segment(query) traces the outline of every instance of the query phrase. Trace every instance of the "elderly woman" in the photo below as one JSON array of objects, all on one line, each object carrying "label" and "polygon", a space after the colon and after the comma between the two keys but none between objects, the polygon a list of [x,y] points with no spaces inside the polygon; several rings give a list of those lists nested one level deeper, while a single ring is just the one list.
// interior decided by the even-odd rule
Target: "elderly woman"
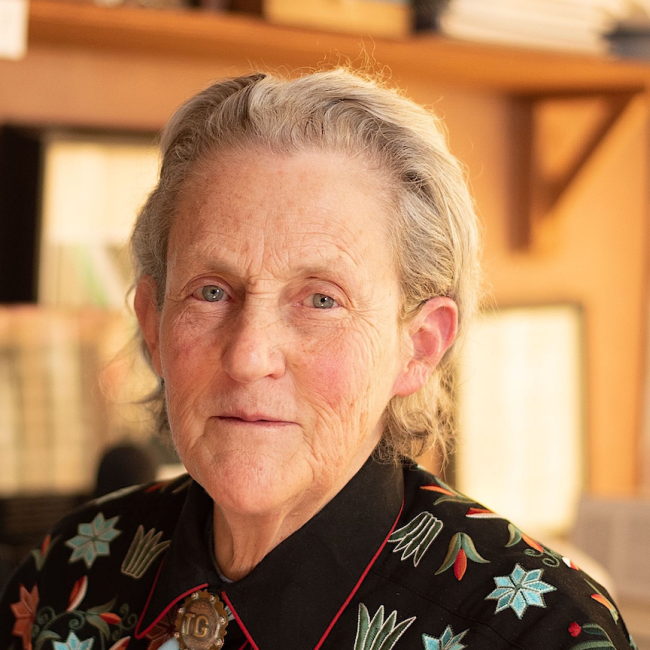
[{"label": "elderly woman", "polygon": [[2,647],[41,650],[115,650],[119,649],[262,650],[451,650],[632,648],[633,644],[607,592],[569,562],[408,460],[446,439],[450,424],[449,390],[455,341],[473,312],[478,292],[478,239],[474,213],[460,167],[448,151],[437,119],[402,96],[345,71],[334,69],[287,81],[260,73],[215,83],[181,107],[163,132],[161,179],[139,216],[132,239],[137,282],[135,305],[147,358],[159,379],[160,428],[168,431],[189,474],[171,482],[135,488],[98,499],[61,522],[6,587],[0,610]]}]

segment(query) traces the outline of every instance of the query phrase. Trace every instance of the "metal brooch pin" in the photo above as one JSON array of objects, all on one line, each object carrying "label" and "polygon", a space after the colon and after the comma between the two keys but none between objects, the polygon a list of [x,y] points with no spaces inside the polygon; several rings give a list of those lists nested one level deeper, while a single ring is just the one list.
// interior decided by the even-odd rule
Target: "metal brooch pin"
[{"label": "metal brooch pin", "polygon": [[223,647],[228,619],[224,605],[216,595],[209,593],[206,589],[191,594],[178,609],[175,625],[176,630],[175,635],[181,650],[219,650]]}]

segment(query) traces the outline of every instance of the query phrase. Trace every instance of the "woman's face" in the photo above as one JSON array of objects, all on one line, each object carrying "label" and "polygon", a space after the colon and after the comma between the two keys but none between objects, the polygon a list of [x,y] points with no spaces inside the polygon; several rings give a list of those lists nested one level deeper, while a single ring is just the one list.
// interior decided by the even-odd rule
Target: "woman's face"
[{"label": "woman's face", "polygon": [[384,228],[388,217],[380,176],[362,161],[331,153],[311,152],[282,157],[262,150],[222,156],[197,170],[184,189],[169,237],[167,282],[156,333],[147,336],[155,368],[164,379],[169,420],[177,451],[190,474],[204,487],[220,507],[237,513],[258,514],[305,507],[332,497],[360,467],[380,440],[382,411],[399,388],[408,358],[408,342],[397,321],[400,296],[393,254]]}]

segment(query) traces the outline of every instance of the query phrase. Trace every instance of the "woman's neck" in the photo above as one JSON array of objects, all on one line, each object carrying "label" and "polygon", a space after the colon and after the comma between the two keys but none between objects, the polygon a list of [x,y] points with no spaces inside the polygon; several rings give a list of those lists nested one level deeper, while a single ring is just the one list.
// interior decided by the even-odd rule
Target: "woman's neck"
[{"label": "woman's neck", "polygon": [[303,517],[295,514],[277,513],[254,516],[226,514],[215,503],[213,520],[214,532],[214,548],[216,561],[222,574],[229,579],[234,581],[244,577],[272,550],[311,518],[311,514]]}]

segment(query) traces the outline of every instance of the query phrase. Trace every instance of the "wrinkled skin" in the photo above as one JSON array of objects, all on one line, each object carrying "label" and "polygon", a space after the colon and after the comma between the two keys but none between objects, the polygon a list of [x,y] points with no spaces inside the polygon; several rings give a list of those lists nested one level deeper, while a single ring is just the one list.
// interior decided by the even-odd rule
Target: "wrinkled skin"
[{"label": "wrinkled skin", "polygon": [[383,412],[392,395],[406,395],[419,388],[453,339],[456,319],[455,303],[443,297],[430,300],[407,329],[398,326],[399,283],[385,227],[389,214],[380,176],[365,160],[321,151],[282,156],[263,151],[225,154],[199,168],[187,182],[170,233],[164,305],[159,313],[155,307],[155,287],[150,277],[140,280],[135,305],[157,374],[164,378],[169,419],[177,452],[190,473],[215,501],[215,527],[225,546],[215,549],[220,565],[232,578],[245,574],[276,544],[303,524],[343,487],[370,455],[381,438]]}]

